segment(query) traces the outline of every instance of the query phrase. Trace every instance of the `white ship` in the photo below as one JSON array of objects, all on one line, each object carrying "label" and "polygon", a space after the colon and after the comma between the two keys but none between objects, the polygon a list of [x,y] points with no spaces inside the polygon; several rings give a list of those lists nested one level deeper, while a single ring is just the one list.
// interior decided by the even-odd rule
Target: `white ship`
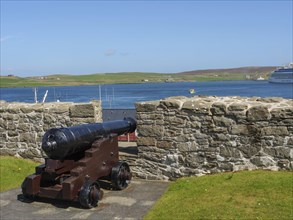
[{"label": "white ship", "polygon": [[272,72],[270,78],[267,80],[271,83],[293,83],[293,63],[292,63],[288,65],[290,66],[279,68]]}]

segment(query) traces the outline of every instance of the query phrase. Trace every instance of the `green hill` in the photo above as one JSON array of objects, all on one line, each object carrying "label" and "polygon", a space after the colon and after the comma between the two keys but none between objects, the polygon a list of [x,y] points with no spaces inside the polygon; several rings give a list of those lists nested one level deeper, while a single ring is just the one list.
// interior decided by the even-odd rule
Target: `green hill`
[{"label": "green hill", "polygon": [[192,81],[208,81],[231,80],[236,80],[255,79],[260,76],[267,78],[270,72],[276,68],[274,67],[241,67],[243,68],[221,69],[199,70],[177,73],[164,74],[160,73],[127,72],[115,73],[94,74],[80,75],[67,75],[63,74],[33,77],[1,76],[0,77],[0,87],[23,87],[46,86],[55,86],[90,85],[105,84],[128,83],[144,83],[148,82],[152,83],[159,82],[169,82]]},{"label": "green hill", "polygon": [[263,67],[242,67],[238,68],[220,69],[211,69],[199,70],[189,71],[177,73],[178,75],[193,76],[212,75],[220,77],[220,76],[225,77],[223,76],[229,77],[237,75],[241,75],[248,79],[256,79],[261,76],[264,78],[268,78],[271,72],[275,70],[278,67],[274,66],[265,66]]}]

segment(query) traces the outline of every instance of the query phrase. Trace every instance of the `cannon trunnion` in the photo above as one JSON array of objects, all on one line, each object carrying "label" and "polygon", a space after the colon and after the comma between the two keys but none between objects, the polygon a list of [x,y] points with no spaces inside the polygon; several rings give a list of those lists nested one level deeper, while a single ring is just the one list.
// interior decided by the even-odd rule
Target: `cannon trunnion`
[{"label": "cannon trunnion", "polygon": [[45,158],[45,164],[36,167],[35,173],[26,177],[22,184],[22,189],[23,195],[27,198],[33,199],[36,197],[58,199],[72,201],[79,201],[82,206],[86,208],[91,208],[97,206],[98,201],[102,199],[103,193],[100,188],[98,180],[102,178],[107,179],[111,181],[112,188],[121,190],[127,187],[132,177],[129,165],[123,161],[119,161],[118,144],[117,136],[122,134],[134,132],[136,127],[135,119],[129,118],[122,120],[103,123],[88,124],[65,128],[57,128],[47,131],[43,137],[42,147],[49,158]]}]

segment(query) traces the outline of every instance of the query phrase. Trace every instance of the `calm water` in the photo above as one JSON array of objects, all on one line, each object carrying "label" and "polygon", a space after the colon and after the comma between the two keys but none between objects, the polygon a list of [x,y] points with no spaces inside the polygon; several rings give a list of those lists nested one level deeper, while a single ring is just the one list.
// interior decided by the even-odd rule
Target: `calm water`
[{"label": "calm water", "polygon": [[[200,95],[233,96],[247,96],[274,97],[293,98],[293,84],[273,84],[266,81],[222,81],[218,82],[191,82],[169,83],[156,83],[134,84],[123,84],[105,85],[97,86],[75,86],[53,87],[38,87],[38,99],[40,103],[47,89],[48,91],[46,102],[52,102],[58,99],[61,101],[80,102],[88,102],[95,99],[97,100],[101,97],[104,109],[130,109],[134,108],[134,103],[142,101],[156,100],[172,96],[187,96]],[[0,99],[11,102],[13,101],[22,102],[34,102],[34,95],[33,88],[0,88],[1,95]],[[192,95],[188,93],[190,89],[195,89],[196,93]]]}]

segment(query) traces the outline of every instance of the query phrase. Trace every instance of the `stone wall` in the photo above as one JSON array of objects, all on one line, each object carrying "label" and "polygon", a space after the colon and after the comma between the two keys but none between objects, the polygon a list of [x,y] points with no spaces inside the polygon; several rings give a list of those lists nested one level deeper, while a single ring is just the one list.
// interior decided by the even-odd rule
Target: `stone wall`
[{"label": "stone wall", "polygon": [[171,97],[165,100],[139,103],[136,104],[138,126],[137,130],[138,134],[138,157],[132,169],[138,177],[150,179],[172,179],[185,176],[250,169],[292,170],[293,146],[293,100],[278,98],[261,98],[255,97],[251,98],[231,97],[198,96],[193,98],[181,97]]},{"label": "stone wall", "polygon": [[12,155],[35,160],[42,161],[41,143],[42,137],[45,131],[53,127],[70,126],[78,124],[87,123],[100,122],[102,121],[101,104],[99,101],[93,101],[90,103],[69,103],[59,102],[39,104],[17,103],[9,103],[2,101],[0,103],[0,155]]}]

